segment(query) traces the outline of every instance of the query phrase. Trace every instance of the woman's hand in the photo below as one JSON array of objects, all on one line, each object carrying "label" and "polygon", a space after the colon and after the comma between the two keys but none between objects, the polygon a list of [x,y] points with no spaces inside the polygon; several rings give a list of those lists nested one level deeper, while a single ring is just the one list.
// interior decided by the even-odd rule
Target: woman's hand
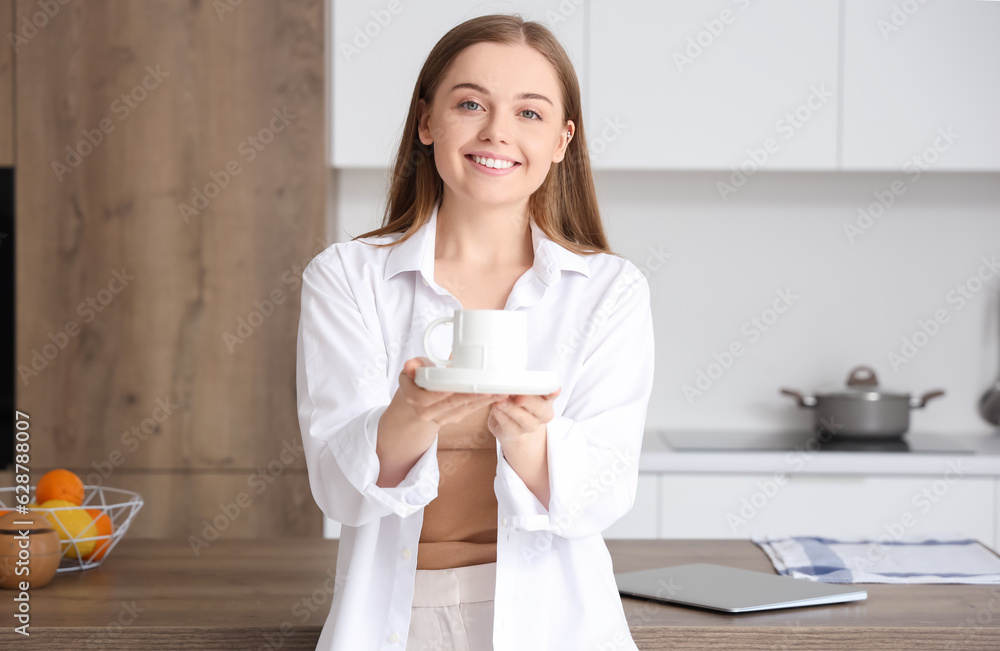
[{"label": "woman's hand", "polygon": [[380,470],[376,485],[383,487],[393,487],[398,485],[417,461],[430,446],[442,425],[460,421],[469,414],[482,408],[502,396],[451,392],[429,391],[415,384],[416,369],[422,366],[434,366],[433,362],[424,357],[416,357],[406,361],[399,377],[399,387],[379,421],[376,445],[376,451],[380,464]]},{"label": "woman's hand", "polygon": [[520,395],[510,396],[493,404],[487,423],[489,430],[503,446],[508,443],[516,443],[525,436],[540,435],[554,416],[552,402],[561,393],[561,388],[547,395]]},{"label": "woman's hand", "polygon": [[427,357],[417,357],[406,361],[399,377],[399,387],[388,409],[398,414],[400,419],[412,422],[415,427],[421,427],[436,434],[442,425],[463,420],[467,415],[504,396],[496,394],[477,394],[426,390],[415,383],[416,370],[422,366],[435,366]]},{"label": "woman's hand", "polygon": [[561,388],[545,396],[529,395],[516,395],[497,402],[491,408],[487,423],[489,429],[500,443],[503,454],[509,465],[545,508],[549,510],[550,494],[547,449],[547,423],[553,419],[552,401],[561,393]]}]

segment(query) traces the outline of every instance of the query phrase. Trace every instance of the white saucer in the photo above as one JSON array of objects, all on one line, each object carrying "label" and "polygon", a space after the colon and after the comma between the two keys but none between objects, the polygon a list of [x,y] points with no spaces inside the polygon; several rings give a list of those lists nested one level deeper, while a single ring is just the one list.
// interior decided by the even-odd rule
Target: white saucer
[{"label": "white saucer", "polygon": [[436,367],[427,366],[416,369],[415,383],[426,390],[485,394],[490,393],[516,395],[546,395],[560,388],[557,373],[553,371],[487,371],[476,369],[466,369],[450,367]]}]

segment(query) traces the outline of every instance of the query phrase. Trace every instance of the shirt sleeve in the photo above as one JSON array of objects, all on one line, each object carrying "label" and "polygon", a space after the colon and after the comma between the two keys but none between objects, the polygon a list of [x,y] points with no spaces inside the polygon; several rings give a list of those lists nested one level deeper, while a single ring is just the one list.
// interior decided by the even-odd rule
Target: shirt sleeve
[{"label": "shirt sleeve", "polygon": [[390,514],[406,517],[424,506],[437,496],[439,474],[435,440],[397,486],[388,488],[375,485],[381,467],[375,450],[379,420],[391,401],[384,363],[386,352],[373,306],[366,320],[351,288],[339,243],[307,264],[302,277],[301,309],[297,341],[296,383],[298,416],[312,494],[320,509],[331,519],[350,526],[358,526]]},{"label": "shirt sleeve", "polygon": [[[547,511],[501,454],[498,464],[498,479],[501,514],[509,519],[511,526],[530,531],[546,531],[568,538],[581,538],[598,534],[626,514],[634,505],[638,476],[638,462],[653,379],[654,359],[653,327],[648,282],[634,264],[628,262],[590,320],[598,325],[592,337],[595,342],[584,362],[561,415],[555,417],[547,424],[547,448],[551,503]],[[608,317],[600,322],[602,313]]]}]

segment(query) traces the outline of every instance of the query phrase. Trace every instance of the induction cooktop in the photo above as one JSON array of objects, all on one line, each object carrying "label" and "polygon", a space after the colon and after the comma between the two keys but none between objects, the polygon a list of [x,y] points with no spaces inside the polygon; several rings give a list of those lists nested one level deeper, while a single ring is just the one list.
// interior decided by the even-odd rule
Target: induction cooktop
[{"label": "induction cooktop", "polygon": [[676,451],[782,451],[806,449],[819,452],[896,452],[922,454],[978,454],[983,448],[984,439],[990,439],[991,444],[1000,441],[1000,437],[984,437],[980,435],[906,433],[903,437],[885,438],[875,438],[839,436],[824,432],[804,431],[780,432],[706,431],[661,431],[657,433]]}]

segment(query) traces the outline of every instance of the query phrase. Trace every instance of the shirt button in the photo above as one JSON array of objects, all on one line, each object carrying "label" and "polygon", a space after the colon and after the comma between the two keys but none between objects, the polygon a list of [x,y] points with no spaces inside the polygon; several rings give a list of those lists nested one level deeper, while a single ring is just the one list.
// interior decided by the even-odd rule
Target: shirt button
[{"label": "shirt button", "polygon": [[429,286],[429,284],[427,280],[426,279],[422,279],[422,281],[425,286]]},{"label": "shirt button", "polygon": [[507,526],[508,522],[507,518],[505,517],[501,519],[501,525],[505,527]]},{"label": "shirt button", "polygon": [[395,643],[399,641],[399,635],[395,633],[394,633],[389,636],[389,640],[391,643]]},{"label": "shirt button", "polygon": [[411,553],[409,549],[404,549],[401,554],[404,559],[408,559],[409,558]]}]

